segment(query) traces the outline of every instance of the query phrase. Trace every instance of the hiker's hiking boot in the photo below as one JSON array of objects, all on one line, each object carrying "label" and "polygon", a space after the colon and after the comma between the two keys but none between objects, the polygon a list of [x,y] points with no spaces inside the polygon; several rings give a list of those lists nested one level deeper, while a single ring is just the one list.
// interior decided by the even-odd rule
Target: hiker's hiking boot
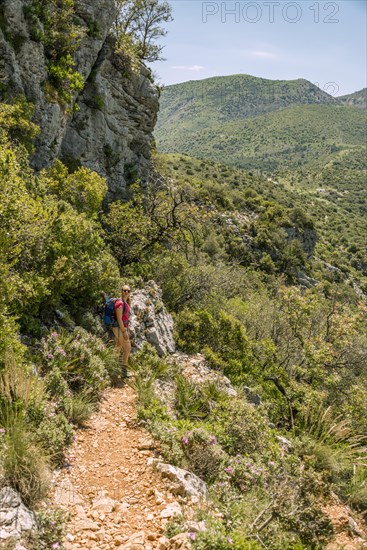
[{"label": "hiker's hiking boot", "polygon": [[127,367],[128,366],[122,366],[121,374],[123,379],[126,379],[131,378],[131,374],[128,372]]}]

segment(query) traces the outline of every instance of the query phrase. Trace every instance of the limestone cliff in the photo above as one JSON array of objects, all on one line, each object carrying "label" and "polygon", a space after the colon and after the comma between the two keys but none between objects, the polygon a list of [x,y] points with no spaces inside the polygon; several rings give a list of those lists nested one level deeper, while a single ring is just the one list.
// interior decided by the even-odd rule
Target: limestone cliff
[{"label": "limestone cliff", "polygon": [[[75,17],[81,29],[86,30],[74,56],[76,63],[75,69],[83,76],[85,83],[82,91],[74,95],[72,105],[67,109],[55,100],[51,101],[44,88],[47,77],[47,60],[43,42],[35,38],[35,25],[43,32],[42,21],[33,19],[31,23],[27,17],[27,9],[32,4],[31,0],[2,0],[0,7],[0,92],[11,88],[13,95],[22,94],[35,105],[34,119],[41,129],[32,163],[36,170],[49,164],[56,158],[60,158],[72,166],[82,165],[91,168],[107,178],[109,189],[109,200],[123,196],[126,185],[132,178],[146,175],[149,161],[150,147],[158,109],[158,92],[151,80],[150,70],[142,66],[139,75],[122,69],[115,55],[109,31],[116,15],[114,0],[75,0]],[[93,24],[97,32],[88,32]]]}]

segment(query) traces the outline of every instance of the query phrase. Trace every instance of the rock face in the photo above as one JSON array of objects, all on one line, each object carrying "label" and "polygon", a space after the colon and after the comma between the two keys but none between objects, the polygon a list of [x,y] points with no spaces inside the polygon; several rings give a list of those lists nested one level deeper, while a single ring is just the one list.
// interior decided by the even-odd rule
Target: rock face
[{"label": "rock face", "polygon": [[24,536],[37,529],[37,526],[34,514],[23,504],[19,495],[15,490],[9,487],[3,487],[0,491],[0,544],[1,548],[4,541],[17,541],[15,548],[19,549],[23,548],[21,541]]},{"label": "rock face", "polygon": [[87,83],[77,102],[78,108],[66,129],[61,146],[61,157],[76,164],[80,163],[96,171],[108,180],[109,199],[121,198],[122,182],[130,181],[140,174],[143,175],[147,173],[149,162],[151,141],[150,137],[154,127],[157,108],[157,99],[156,90],[149,80],[150,72],[142,66],[140,76],[133,73],[128,75],[119,69],[117,57],[113,54],[113,41],[107,39],[93,68],[95,75],[92,81]]},{"label": "rock face", "polygon": [[[84,89],[73,99],[74,107],[66,109],[55,100],[51,101],[46,95],[44,85],[47,80],[46,58],[43,44],[33,39],[35,24],[42,31],[41,21],[31,22],[25,15],[29,6],[29,0],[2,0],[0,8],[0,92],[11,88],[13,95],[22,94],[35,105],[34,119],[41,129],[32,163],[37,170],[49,165],[55,158],[60,158],[73,167],[81,165],[97,171],[107,178],[110,200],[122,197],[127,183],[133,178],[146,176],[152,138],[158,107],[158,95],[156,87],[151,83],[150,71],[142,66],[138,75],[122,70],[114,53],[109,32],[116,14],[114,0],[75,0],[75,17],[85,34],[74,57],[76,62],[75,69],[81,73],[85,82]],[[88,33],[92,23],[98,26],[98,32]]]},{"label": "rock face", "polygon": [[130,320],[130,328],[136,347],[141,348],[147,342],[154,346],[157,350],[158,354],[162,356],[175,351],[175,345],[173,337],[173,320],[170,314],[166,310],[162,301],[162,293],[160,289],[154,281],[149,281],[145,287],[136,291],[132,294],[132,310]]}]

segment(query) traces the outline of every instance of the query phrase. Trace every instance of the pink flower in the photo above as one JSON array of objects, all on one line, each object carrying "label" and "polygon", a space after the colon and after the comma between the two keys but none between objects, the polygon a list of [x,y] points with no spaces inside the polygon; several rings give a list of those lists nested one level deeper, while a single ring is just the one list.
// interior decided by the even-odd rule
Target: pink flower
[{"label": "pink flower", "polygon": [[227,537],[227,539],[229,543],[229,544],[233,544],[233,540],[229,537]]},{"label": "pink flower", "polygon": [[[55,331],[51,333],[51,337],[56,338],[58,337],[58,333]],[[58,544],[57,542],[56,544]]]},{"label": "pink flower", "polygon": [[65,350],[61,348],[57,348],[57,352],[62,355],[65,356],[66,356],[66,354]]},{"label": "pink flower", "polygon": [[194,532],[190,532],[188,535],[191,540],[196,540],[196,533]]},{"label": "pink flower", "polygon": [[48,353],[47,357],[49,358],[47,359],[53,359],[54,357],[55,356],[51,353]]},{"label": "pink flower", "polygon": [[225,472],[229,473],[230,474],[234,473],[233,472],[233,468],[229,467],[227,467],[226,469],[225,467]]},{"label": "pink flower", "polygon": [[60,548],[60,546],[58,542],[54,543],[51,545],[51,547],[52,549],[55,550],[59,548]]},{"label": "pink flower", "polygon": [[0,434],[2,434],[6,432],[6,430],[2,428],[0,428]]},{"label": "pink flower", "polygon": [[184,445],[188,445],[189,444],[189,440],[185,437],[183,437],[182,436],[181,441]]}]

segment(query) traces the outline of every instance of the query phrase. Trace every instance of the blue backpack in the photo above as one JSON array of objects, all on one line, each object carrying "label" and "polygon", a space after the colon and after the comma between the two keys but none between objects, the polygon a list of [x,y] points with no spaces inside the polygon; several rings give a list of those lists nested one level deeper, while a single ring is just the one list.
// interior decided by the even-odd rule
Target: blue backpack
[{"label": "blue backpack", "polygon": [[[103,312],[103,321],[106,327],[110,328],[119,326],[115,314],[115,303],[120,298],[113,298],[106,296],[105,301]],[[122,316],[125,312],[126,306],[126,302],[123,300],[123,309]]]}]

